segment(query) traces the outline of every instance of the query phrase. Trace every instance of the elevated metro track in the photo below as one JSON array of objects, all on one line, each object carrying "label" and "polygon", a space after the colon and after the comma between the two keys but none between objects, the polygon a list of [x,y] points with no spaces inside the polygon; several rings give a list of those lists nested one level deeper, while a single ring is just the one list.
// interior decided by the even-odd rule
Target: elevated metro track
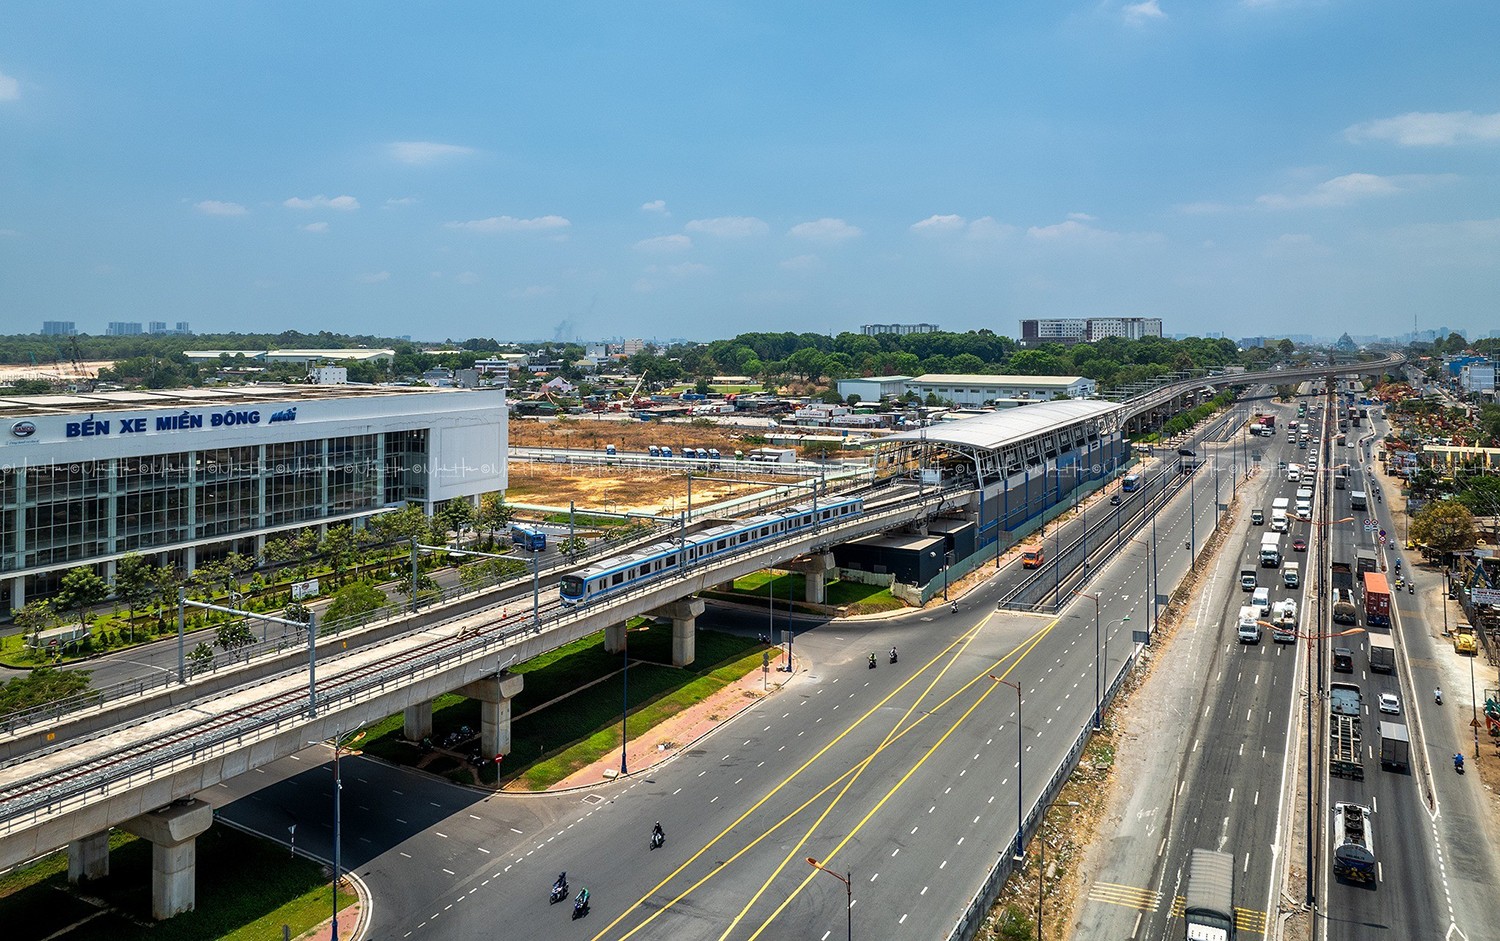
[{"label": "elevated metro track", "polygon": [[0,786],[0,869],[132,819],[305,748],[306,744],[366,724],[495,674],[508,666],[745,574],[855,538],[902,526],[967,502],[968,490],[914,492],[873,506],[862,515],[769,544],[756,544],[580,609],[549,606],[538,630],[529,624],[500,621],[491,613],[459,617],[320,661],[315,714],[309,707],[306,670],[296,670],[231,691],[216,691],[166,712],[122,724],[108,733],[11,763]]},{"label": "elevated metro track", "polygon": [[1121,404],[1124,411],[1123,418],[1130,419],[1166,407],[1185,394],[1207,387],[1222,389],[1234,386],[1262,384],[1283,385],[1340,376],[1384,372],[1401,367],[1407,361],[1404,354],[1394,353],[1381,358],[1367,361],[1254,372],[1197,377],[1176,381],[1125,400]]}]

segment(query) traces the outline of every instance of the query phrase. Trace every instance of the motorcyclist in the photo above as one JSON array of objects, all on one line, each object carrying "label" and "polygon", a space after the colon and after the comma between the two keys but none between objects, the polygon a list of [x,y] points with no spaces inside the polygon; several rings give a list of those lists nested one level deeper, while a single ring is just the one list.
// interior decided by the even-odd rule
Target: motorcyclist
[{"label": "motorcyclist", "polygon": [[951,603],[951,609],[953,613],[957,613],[959,609],[959,605],[956,600]]},{"label": "motorcyclist", "polygon": [[1456,753],[1453,759],[1455,768],[1459,770],[1463,770],[1464,760],[1462,753]]},{"label": "motorcyclist", "polygon": [[1442,692],[1439,686],[1438,688],[1435,688],[1434,695],[1435,703],[1440,704],[1442,703]]},{"label": "motorcyclist", "polygon": [[872,652],[869,656],[868,663],[870,668],[875,668],[877,664],[876,655]]},{"label": "motorcyclist", "polygon": [[897,662],[898,656],[897,652],[897,648],[893,646],[890,651],[890,661],[893,663]]},{"label": "motorcyclist", "polygon": [[567,885],[566,872],[562,871],[559,875],[554,884],[554,888],[565,888]]},{"label": "motorcyclist", "polygon": [[658,820],[653,826],[652,835],[653,840],[660,842],[664,842],[664,832],[662,827]]}]

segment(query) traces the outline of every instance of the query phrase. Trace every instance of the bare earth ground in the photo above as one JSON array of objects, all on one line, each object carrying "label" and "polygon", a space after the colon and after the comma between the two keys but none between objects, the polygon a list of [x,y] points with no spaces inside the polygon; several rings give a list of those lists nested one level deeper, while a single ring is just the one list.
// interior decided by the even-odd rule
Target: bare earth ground
[{"label": "bare earth ground", "polygon": [[[620,450],[645,451],[652,445],[664,445],[679,449],[684,446],[716,448],[727,455],[765,445],[766,428],[736,427],[730,423],[693,424],[687,421],[651,422],[580,416],[553,419],[513,418],[508,425],[509,443],[514,446],[602,449],[608,444],[615,444]],[[830,452],[830,457],[846,456],[852,459],[869,455],[867,451],[855,450],[846,452]],[[812,434],[837,434],[835,430],[811,428],[805,430]]]},{"label": "bare earth ground", "polygon": [[114,366],[113,361],[91,361],[79,364],[81,369],[70,362],[58,362],[33,365],[0,365],[0,384],[8,384],[20,380],[66,381],[88,378],[94,378],[102,368]]},{"label": "bare earth ground", "polygon": [[[512,503],[527,503],[566,508],[572,500],[577,511],[604,510],[613,512],[672,513],[685,507],[688,488],[686,474],[618,467],[591,467],[584,465],[559,465],[526,461],[511,461],[505,500]],[[706,505],[732,497],[764,492],[774,485],[776,478],[750,478],[734,481],[711,474],[709,479],[695,477],[691,486],[694,505]],[[780,482],[785,483],[796,478],[782,478]]]}]

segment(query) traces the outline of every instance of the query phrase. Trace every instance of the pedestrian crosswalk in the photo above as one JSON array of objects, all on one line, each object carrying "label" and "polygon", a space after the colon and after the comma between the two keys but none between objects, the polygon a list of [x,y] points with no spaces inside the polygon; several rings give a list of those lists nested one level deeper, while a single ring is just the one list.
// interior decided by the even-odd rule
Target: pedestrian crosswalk
[{"label": "pedestrian crosswalk", "polygon": [[[1146,912],[1157,912],[1164,898],[1161,892],[1141,887],[1105,882],[1095,882],[1090,885],[1087,897],[1090,901],[1127,907]],[[1239,932],[1265,935],[1268,915],[1262,911],[1240,908],[1235,908],[1236,927]],[[1169,913],[1171,917],[1183,917],[1186,898],[1179,896],[1172,899]]]}]

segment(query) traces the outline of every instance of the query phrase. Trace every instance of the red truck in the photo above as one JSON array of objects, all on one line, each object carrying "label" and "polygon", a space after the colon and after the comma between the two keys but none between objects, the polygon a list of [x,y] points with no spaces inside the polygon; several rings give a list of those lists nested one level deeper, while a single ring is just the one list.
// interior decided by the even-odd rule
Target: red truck
[{"label": "red truck", "polygon": [[1363,581],[1366,621],[1366,626],[1390,626],[1391,599],[1387,580],[1383,573],[1371,571],[1363,573]]},{"label": "red truck", "polygon": [[1266,414],[1256,413],[1254,420],[1262,424],[1269,429],[1274,430],[1276,426],[1276,416],[1273,414]]}]

